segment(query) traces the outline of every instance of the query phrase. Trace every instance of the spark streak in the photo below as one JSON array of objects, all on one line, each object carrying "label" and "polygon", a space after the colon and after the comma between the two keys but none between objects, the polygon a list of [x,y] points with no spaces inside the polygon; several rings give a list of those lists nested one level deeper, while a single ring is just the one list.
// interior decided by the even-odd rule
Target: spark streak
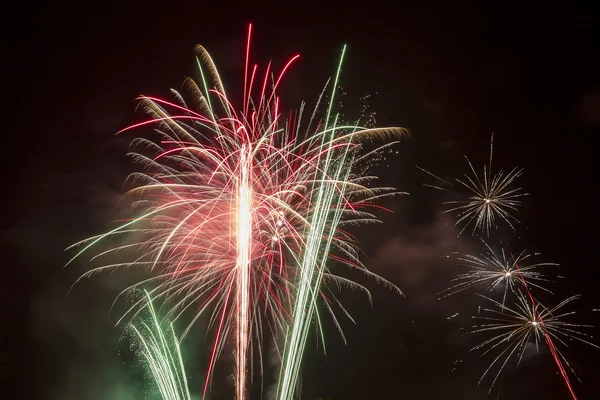
[{"label": "spark streak", "polygon": [[136,335],[139,341],[141,354],[146,361],[154,379],[163,400],[191,400],[190,392],[188,386],[186,374],[178,341],[171,323],[167,334],[161,326],[153,305],[150,296],[146,291],[147,305],[151,319],[150,323],[145,322],[141,319],[129,325],[132,330]]},{"label": "spark streak", "polygon": [[237,273],[237,287],[239,303],[237,307],[237,333],[236,337],[237,343],[237,381],[236,385],[237,393],[237,399],[245,399],[245,393],[247,348],[248,349],[250,317],[250,270],[251,236],[252,229],[251,218],[252,214],[249,182],[251,171],[251,162],[249,149],[242,145],[240,160],[240,174],[238,186],[238,198],[239,206],[236,214],[237,218],[237,244],[238,258],[236,267]]},{"label": "spark streak", "polygon": [[[328,183],[321,185],[317,195],[315,211],[312,217],[308,238],[301,261],[300,270],[301,275],[296,287],[297,294],[293,309],[293,322],[288,328],[284,353],[277,392],[278,399],[283,400],[291,399],[297,390],[300,368],[311,322],[316,312],[316,301],[325,268],[326,259],[318,254],[328,254],[332,243],[332,239],[341,220],[343,208],[338,205],[342,205],[346,190],[346,185],[338,187],[333,182],[347,182],[349,175],[349,155],[346,149],[335,165],[333,160],[331,148],[334,138],[332,133],[328,151],[325,156],[322,181]],[[344,45],[335,78],[330,102],[325,122],[324,129],[327,130],[332,110],[332,106],[346,48]],[[331,181],[327,182],[327,175],[331,169],[335,178]],[[321,240],[327,226],[330,233],[326,237],[325,243]],[[332,125],[336,125],[337,118]]]},{"label": "spark streak", "polygon": [[[569,377],[561,359],[561,357],[568,366],[567,361],[557,349],[552,339],[553,336],[563,343],[555,334],[552,334],[552,326],[550,328],[550,330],[546,329],[546,325],[542,313],[538,310],[536,302],[525,280],[523,275],[521,275],[523,285],[530,301],[531,306],[535,311],[535,317],[532,324],[536,329],[539,324],[542,329],[543,336],[562,377],[573,400],[577,400],[577,397],[571,384]],[[564,325],[572,328],[567,330],[566,337],[571,333],[575,333],[576,335],[587,336],[572,329],[576,327],[582,327],[585,325],[567,324],[560,322],[556,324],[556,321],[559,317],[550,312],[551,325]],[[564,301],[554,308],[554,311],[574,300],[580,296],[574,296]],[[596,347],[598,347],[586,340],[579,338],[581,337],[573,336],[578,340]],[[520,272],[519,266],[515,263],[516,269]],[[557,330],[555,326],[554,329]]]}]

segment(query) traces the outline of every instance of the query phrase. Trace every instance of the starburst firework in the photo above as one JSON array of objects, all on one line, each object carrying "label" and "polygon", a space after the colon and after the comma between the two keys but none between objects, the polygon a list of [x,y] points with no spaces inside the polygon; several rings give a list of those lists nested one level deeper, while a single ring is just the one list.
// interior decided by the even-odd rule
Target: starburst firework
[{"label": "starburst firework", "polygon": [[[493,134],[490,143],[490,157],[488,166],[484,165],[482,174],[478,173],[467,156],[465,158],[469,167],[469,173],[465,173],[463,179],[456,179],[457,186],[467,190],[470,194],[467,199],[444,202],[451,207],[443,212],[448,213],[455,213],[457,218],[455,225],[462,226],[459,235],[463,233],[468,226],[473,225],[473,232],[485,232],[488,236],[491,228],[496,227],[499,220],[505,222],[514,230],[514,223],[519,223],[518,219],[512,214],[521,204],[520,198],[528,194],[522,192],[522,188],[513,188],[515,180],[521,176],[523,169],[515,167],[507,173],[502,170],[492,175]],[[451,187],[456,186],[420,167],[417,168]],[[449,190],[438,186],[426,184],[427,186],[444,191]]]},{"label": "starburst firework", "polygon": [[503,305],[509,292],[514,292],[523,286],[525,282],[532,287],[551,293],[544,285],[552,281],[537,270],[541,267],[559,266],[555,263],[531,263],[530,261],[533,255],[528,253],[524,250],[514,258],[508,249],[502,248],[500,252],[495,252],[482,238],[482,242],[486,248],[486,252],[477,256],[466,254],[459,255],[458,259],[469,271],[461,274],[453,279],[454,285],[440,293],[441,297],[449,296],[465,290],[479,286],[485,286],[491,291],[498,288],[503,288]]},{"label": "starburst firework", "polygon": [[[149,285],[149,296],[167,307],[167,317],[177,321],[193,304],[197,307],[183,337],[200,316],[210,311],[208,325],[216,330],[204,391],[206,395],[215,362],[232,336],[235,342],[236,399],[244,400],[255,342],[259,355],[265,323],[272,334],[291,330],[294,336],[305,335],[306,321],[310,321],[317,297],[323,294],[320,282],[327,280],[368,291],[357,283],[331,273],[326,263],[330,258],[380,279],[366,269],[359,259],[355,239],[343,226],[378,221],[368,210],[374,200],[397,193],[391,188],[372,188],[369,183],[376,177],[357,174],[352,167],[375,154],[377,149],[360,157],[361,141],[379,138],[403,138],[407,132],[401,128],[370,129],[356,125],[342,125],[332,113],[332,95],[324,122],[317,118],[319,102],[305,129],[301,130],[304,106],[287,121],[283,120],[276,91],[286,71],[299,56],[292,57],[276,78],[268,65],[263,80],[256,88],[257,65],[248,74],[249,32],[243,102],[237,109],[228,98],[214,63],[205,49],[198,45],[197,52],[202,82],[186,81],[196,107],[195,112],[178,92],[174,92],[176,103],[148,96],[138,98],[151,119],[122,130],[155,124],[161,140],[137,139],[133,143],[145,151],[132,156],[144,166],[144,171],[132,175],[135,187],[129,191],[139,212],[137,216],[107,233],[79,242],[83,247],[74,258],[89,250],[105,239],[127,235],[129,242],[102,251],[93,258],[100,258],[127,249],[137,251],[132,261],[106,264],[91,270],[81,278],[98,272],[133,266],[148,268],[152,276],[128,288],[126,292]],[[336,319],[330,304],[335,298],[323,296],[325,306]],[[145,304],[140,300],[128,312],[135,313]],[[302,358],[296,349],[305,341],[296,341],[293,358]]]},{"label": "starburst firework", "polygon": [[482,311],[489,316],[473,316],[482,323],[475,325],[470,333],[491,333],[495,335],[474,346],[470,351],[483,351],[482,356],[495,351],[499,352],[481,376],[479,383],[483,381],[486,375],[496,367],[498,369],[490,387],[490,391],[504,369],[511,359],[516,360],[516,366],[520,364],[531,343],[539,353],[540,346],[544,346],[550,351],[574,397],[572,390],[563,365],[564,364],[575,374],[561,350],[554,343],[568,347],[567,341],[574,340],[600,349],[600,347],[589,341],[592,337],[580,330],[591,326],[566,322],[562,319],[574,315],[576,311],[563,311],[564,307],[580,297],[579,295],[569,297],[552,308],[546,308],[532,298],[519,293],[514,305],[509,306],[485,296],[480,296],[492,303],[492,308],[486,308]]}]

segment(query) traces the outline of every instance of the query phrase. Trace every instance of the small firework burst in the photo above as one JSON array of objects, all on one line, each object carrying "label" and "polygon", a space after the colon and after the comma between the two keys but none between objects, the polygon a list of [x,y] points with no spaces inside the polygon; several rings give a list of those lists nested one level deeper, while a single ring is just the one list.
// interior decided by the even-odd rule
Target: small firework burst
[{"label": "small firework burst", "polygon": [[551,353],[570,389],[572,391],[564,365],[576,376],[575,372],[568,362],[563,352],[557,348],[556,343],[562,347],[568,347],[567,341],[578,341],[599,349],[600,347],[590,341],[593,337],[581,331],[586,328],[592,328],[592,326],[563,321],[565,318],[574,315],[576,311],[562,311],[566,306],[578,299],[580,295],[571,296],[552,308],[547,308],[529,296],[519,292],[514,303],[511,307],[485,296],[481,296],[492,304],[492,308],[483,308],[482,312],[487,316],[472,316],[481,323],[474,326],[470,334],[483,333],[490,333],[494,335],[474,346],[470,351],[482,351],[482,357],[493,352],[498,352],[479,380],[479,385],[492,370],[498,368],[490,387],[490,392],[500,375],[511,359],[516,360],[517,366],[521,363],[526,352],[532,347],[539,353],[540,347],[545,346]]},{"label": "small firework burst", "polygon": [[[464,178],[456,180],[456,185],[470,193],[466,199],[444,202],[451,207],[443,212],[448,213],[455,213],[457,218],[455,225],[462,226],[459,236],[469,226],[473,225],[473,233],[482,232],[489,236],[489,232],[499,221],[503,221],[514,230],[514,223],[520,222],[513,214],[521,204],[520,198],[528,194],[522,192],[522,188],[513,186],[515,182],[522,174],[523,170],[516,166],[507,173],[501,170],[497,174],[492,174],[493,133],[490,144],[490,154],[489,165],[483,167],[483,174],[478,173],[469,159],[465,156],[470,171],[464,174]],[[417,168],[453,188],[455,185],[443,179],[420,167]],[[425,184],[427,186],[444,191],[448,190],[440,186]]]},{"label": "small firework burst", "polygon": [[553,281],[537,270],[541,267],[554,266],[560,265],[555,263],[531,263],[531,258],[538,254],[529,254],[524,250],[514,258],[510,251],[502,247],[500,252],[495,252],[488,243],[481,239],[486,248],[486,252],[477,256],[466,254],[458,255],[458,259],[469,271],[461,274],[452,280],[456,283],[439,294],[441,298],[446,297],[477,286],[486,286],[491,291],[495,289],[503,288],[503,296],[502,305],[506,300],[507,294],[522,288],[525,282],[530,286],[551,293],[544,285]]}]

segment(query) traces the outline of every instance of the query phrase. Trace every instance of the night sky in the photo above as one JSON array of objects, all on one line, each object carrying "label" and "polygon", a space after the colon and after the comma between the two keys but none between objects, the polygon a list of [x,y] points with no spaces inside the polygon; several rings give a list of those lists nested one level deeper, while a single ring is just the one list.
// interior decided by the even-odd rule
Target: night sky
[{"label": "night sky", "polygon": [[[374,291],[373,307],[353,291],[339,295],[358,323],[343,322],[348,345],[327,325],[327,356],[313,344],[306,353],[302,399],[568,399],[568,394],[547,351],[526,358],[518,369],[509,367],[488,396],[489,379],[476,388],[487,361],[467,352],[477,341],[463,332],[481,301],[471,293],[437,301],[437,295],[461,269],[442,257],[454,251],[479,253],[481,245],[469,235],[459,237],[450,215],[442,214],[445,195],[422,185],[431,181],[416,164],[450,180],[465,170],[464,153],[479,166],[488,160],[490,134],[495,133],[495,168],[524,167],[521,184],[527,192],[516,231],[494,232],[494,243],[507,240],[517,248],[541,253],[541,261],[561,263],[549,303],[579,292],[576,321],[600,326],[598,279],[597,143],[600,132],[600,34],[594,9],[569,5],[511,6],[505,1],[493,9],[457,1],[451,6],[430,5],[382,7],[370,2],[334,6],[276,3],[269,6],[239,6],[232,2],[147,2],[79,5],[23,5],[20,12],[5,16],[3,62],[5,94],[2,241],[3,247],[1,302],[3,306],[1,374],[7,399],[142,399],[141,368],[130,365],[119,329],[113,328],[119,312],[110,312],[111,301],[133,273],[98,276],[68,290],[86,266],[83,262],[63,269],[71,254],[63,250],[74,241],[105,231],[118,216],[124,178],[135,169],[125,154],[132,137],[113,134],[137,119],[134,98],[141,93],[169,98],[169,88],[180,88],[185,76],[195,76],[194,44],[204,44],[215,60],[231,93],[243,84],[244,42],[248,22],[255,23],[253,59],[264,68],[270,59],[279,66],[296,53],[302,54],[280,90],[285,107],[296,107],[303,98],[313,104],[335,67],[343,43],[349,45],[341,82],[349,109],[365,94],[379,124],[410,128],[413,137],[397,147],[399,154],[382,163],[377,172],[382,182],[411,194],[384,202],[395,214],[380,214],[385,224],[357,229],[367,267],[398,285],[407,295],[403,298],[363,277],[355,277]],[[600,351],[575,344],[565,352],[583,383],[574,382],[580,399],[600,398]],[[213,399],[232,399],[226,361],[215,377]],[[188,371],[202,370],[205,358],[198,339],[186,348]],[[192,390],[199,391],[201,379],[192,382]],[[273,382],[271,370],[265,380],[267,386]]]}]

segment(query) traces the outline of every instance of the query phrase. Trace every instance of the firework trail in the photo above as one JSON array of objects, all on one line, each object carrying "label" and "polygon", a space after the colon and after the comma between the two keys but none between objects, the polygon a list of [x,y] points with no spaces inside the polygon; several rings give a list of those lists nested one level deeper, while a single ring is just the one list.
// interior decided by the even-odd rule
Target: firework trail
[{"label": "firework trail", "polygon": [[[323,253],[327,254],[331,245],[331,235],[326,239],[325,243],[321,240],[326,227],[330,225],[335,230],[340,221],[343,207],[334,208],[332,219],[328,212],[334,204],[343,204],[345,186],[338,192],[336,185],[322,185],[321,190],[317,198],[317,207],[318,213],[313,214],[307,241],[300,267],[300,275],[297,287],[296,301],[293,310],[293,321],[287,333],[283,361],[277,391],[279,400],[291,399],[297,389],[301,362],[311,321],[316,310],[316,296],[325,266],[325,259],[319,256],[319,248],[323,246]],[[323,180],[327,171],[334,169],[335,181],[345,182],[348,178],[349,172],[346,160],[342,159],[337,167],[330,168],[332,152],[328,151],[326,156]],[[334,99],[342,63],[346,47],[344,46],[335,79],[331,98]],[[330,103],[325,122],[324,129],[327,129],[330,117],[332,102]]]},{"label": "firework trail", "polygon": [[[558,368],[570,394],[573,400],[577,400],[577,397],[571,384],[569,377],[561,359],[561,357],[568,366],[568,363],[560,353],[556,347],[552,339],[553,336],[550,331],[543,330],[543,335],[546,343]],[[531,306],[537,311],[537,320],[542,327],[545,328],[545,322],[542,315],[536,307],[536,301],[530,291],[526,281],[525,281],[523,276],[521,276],[524,288],[530,301]],[[520,267],[516,264],[515,264],[518,272]]]},{"label": "firework trail", "polygon": [[[494,336],[473,347],[470,351],[483,351],[483,356],[495,350],[500,351],[485,371],[479,382],[480,384],[485,377],[497,365],[498,370],[490,387],[490,391],[510,359],[516,358],[517,366],[521,362],[530,342],[534,340],[535,348],[539,352],[539,345],[546,344],[553,357],[560,359],[561,373],[565,372],[562,363],[566,365],[574,372],[563,354],[554,344],[551,339],[568,348],[566,340],[576,340],[599,349],[600,347],[589,341],[590,336],[580,331],[581,328],[591,328],[591,326],[571,323],[562,320],[567,317],[576,313],[574,311],[566,312],[562,309],[580,296],[573,296],[568,298],[552,308],[543,307],[539,302],[535,303],[526,295],[519,293],[513,306],[509,306],[487,297],[481,296],[492,303],[493,308],[487,308],[483,310],[489,316],[481,316],[473,317],[481,321],[481,325],[476,325],[470,333],[493,332]],[[576,398],[567,379],[567,384],[572,396]]]},{"label": "firework trail", "polygon": [[[124,237],[125,242],[96,253],[93,260],[127,250],[140,254],[130,261],[104,264],[87,272],[80,279],[99,272],[129,267],[145,267],[152,275],[130,287],[123,293],[150,285],[149,296],[167,305],[167,317],[174,321],[185,315],[192,315],[183,337],[200,317],[208,313],[208,328],[216,330],[203,395],[208,391],[214,366],[230,339],[235,343],[236,399],[243,400],[252,368],[253,350],[257,350],[262,375],[262,344],[265,331],[276,337],[280,332],[303,330],[306,319],[299,314],[312,314],[312,308],[302,311],[297,305],[310,299],[311,308],[319,295],[339,328],[330,304],[340,304],[321,289],[321,280],[367,290],[359,284],[331,273],[324,262],[329,258],[381,280],[365,268],[358,258],[358,250],[353,236],[344,229],[345,225],[378,221],[368,210],[375,199],[396,194],[393,188],[369,187],[375,177],[352,173],[351,166],[362,162],[396,141],[358,157],[362,141],[383,138],[402,138],[408,133],[402,128],[373,129],[331,122],[331,98],[325,122],[317,118],[319,104],[302,130],[304,104],[284,121],[276,92],[286,71],[299,56],[292,57],[278,75],[274,75],[269,64],[260,83],[257,64],[249,69],[251,25],[248,34],[243,102],[238,109],[227,96],[216,66],[204,47],[197,46],[197,59],[202,80],[200,85],[188,78],[186,83],[197,111],[193,111],[182,95],[173,90],[177,103],[147,96],[139,98],[150,119],[122,130],[154,125],[161,140],[135,139],[133,144],[144,149],[144,153],[134,153],[133,157],[145,168],[130,177],[134,187],[128,192],[140,214],[110,231],[77,243],[81,248],[71,261],[106,239]],[[126,315],[136,314],[143,305],[141,301],[134,304]]]},{"label": "firework trail", "polygon": [[174,332],[172,324],[169,325],[169,328],[166,333],[161,326],[154,308],[150,295],[146,291],[147,305],[151,319],[149,323],[145,322],[141,319],[138,321],[129,325],[131,329],[136,335],[139,341],[139,351],[147,363],[163,400],[191,400],[189,389],[178,340]]},{"label": "firework trail", "polygon": [[509,250],[502,248],[500,253],[495,252],[485,240],[481,239],[487,251],[477,256],[467,254],[459,255],[458,259],[469,271],[459,275],[454,280],[455,284],[440,293],[440,299],[474,287],[486,285],[490,291],[503,286],[504,290],[502,303],[505,303],[508,292],[514,292],[526,282],[532,287],[551,293],[553,293],[543,285],[552,281],[537,270],[541,267],[552,266],[559,266],[555,263],[529,263],[532,255],[523,250],[516,258],[511,255]]},{"label": "firework trail", "polygon": [[[497,221],[504,221],[514,230],[514,223],[519,222],[512,214],[521,204],[519,198],[528,194],[522,192],[522,188],[513,188],[514,181],[522,175],[522,169],[516,167],[506,173],[502,170],[492,176],[493,134],[490,143],[490,157],[488,166],[484,165],[482,174],[477,173],[470,160],[465,156],[470,172],[464,174],[464,179],[456,179],[456,184],[471,193],[467,200],[450,201],[443,203],[451,206],[444,213],[456,213],[457,219],[455,226],[463,225],[459,237],[469,225],[473,224],[473,232],[484,232],[489,236],[490,229],[497,226]],[[442,182],[453,187],[454,185],[424,169],[417,166],[422,171]],[[426,184],[424,185],[443,191],[448,190],[438,186]]]}]

